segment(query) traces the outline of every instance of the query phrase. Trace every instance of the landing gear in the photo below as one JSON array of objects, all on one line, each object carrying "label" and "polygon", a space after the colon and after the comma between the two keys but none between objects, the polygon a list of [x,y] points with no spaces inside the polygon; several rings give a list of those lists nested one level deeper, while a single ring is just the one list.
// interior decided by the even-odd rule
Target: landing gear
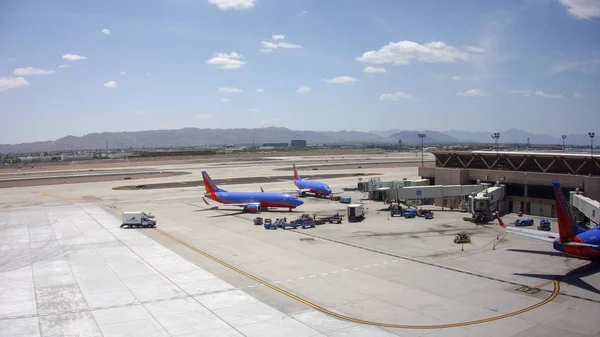
[{"label": "landing gear", "polygon": [[289,212],[292,212],[292,208],[289,208]]}]

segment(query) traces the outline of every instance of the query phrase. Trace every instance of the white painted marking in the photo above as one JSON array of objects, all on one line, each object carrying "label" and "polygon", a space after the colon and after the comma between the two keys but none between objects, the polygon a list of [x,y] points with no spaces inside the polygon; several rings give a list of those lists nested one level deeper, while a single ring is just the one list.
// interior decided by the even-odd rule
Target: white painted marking
[{"label": "white painted marking", "polygon": [[305,278],[306,277],[300,277],[299,280],[301,280]]},{"label": "white painted marking", "polygon": [[349,271],[349,269],[345,269],[343,270],[344,272]]},{"label": "white painted marking", "polygon": [[375,264],[372,266],[378,266],[380,264]]},{"label": "white painted marking", "polygon": [[352,269],[356,269],[355,270],[360,268],[361,267],[356,267]]},{"label": "white painted marking", "polygon": [[289,279],[285,281],[290,282],[293,281],[291,280],[293,279]]},{"label": "white painted marking", "polygon": [[313,278],[317,276],[315,275],[312,275],[308,277]]},{"label": "white painted marking", "polygon": [[272,283],[276,284],[279,284],[281,282],[279,281],[276,281]]},{"label": "white painted marking", "polygon": [[338,271],[334,271],[332,272],[333,274],[338,273]]},{"label": "white painted marking", "polygon": [[252,285],[248,286],[248,288],[251,288],[257,286],[255,285]]},{"label": "white painted marking", "polygon": [[387,264],[389,262],[386,261],[384,262],[383,263],[383,264]]},{"label": "white painted marking", "polygon": [[322,273],[321,276],[324,276],[328,274],[329,273]]},{"label": "white painted marking", "polygon": [[370,265],[367,265],[363,266],[363,268],[368,268],[369,266]]}]

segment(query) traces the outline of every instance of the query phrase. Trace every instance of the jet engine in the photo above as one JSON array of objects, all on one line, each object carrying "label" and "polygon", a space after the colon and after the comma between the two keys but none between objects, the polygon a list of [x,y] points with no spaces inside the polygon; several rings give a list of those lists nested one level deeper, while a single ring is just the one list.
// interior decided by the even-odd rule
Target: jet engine
[{"label": "jet engine", "polygon": [[260,212],[261,211],[261,207],[260,204],[256,203],[257,204],[249,204],[243,209],[247,212],[254,213]]}]

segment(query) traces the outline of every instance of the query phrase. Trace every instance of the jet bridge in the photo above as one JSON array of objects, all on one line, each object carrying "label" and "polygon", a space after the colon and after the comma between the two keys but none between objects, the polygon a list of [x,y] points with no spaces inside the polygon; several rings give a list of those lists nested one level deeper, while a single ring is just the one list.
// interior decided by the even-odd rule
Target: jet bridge
[{"label": "jet bridge", "polygon": [[505,185],[498,185],[496,186],[489,187],[476,194],[469,196],[469,211],[472,215],[472,218],[465,218],[465,220],[474,221],[490,221],[494,213],[499,210],[499,202],[505,198]]},{"label": "jet bridge", "polygon": [[450,197],[471,195],[471,194],[480,192],[487,187],[483,185],[443,185],[421,186],[414,186],[399,188],[392,188],[388,190],[386,201],[389,203],[393,201],[404,200],[414,200],[429,199]]},{"label": "jet bridge", "polygon": [[581,212],[584,216],[588,218],[597,226],[600,222],[600,202],[589,198],[582,195],[577,192],[570,192],[570,199],[571,205]]}]

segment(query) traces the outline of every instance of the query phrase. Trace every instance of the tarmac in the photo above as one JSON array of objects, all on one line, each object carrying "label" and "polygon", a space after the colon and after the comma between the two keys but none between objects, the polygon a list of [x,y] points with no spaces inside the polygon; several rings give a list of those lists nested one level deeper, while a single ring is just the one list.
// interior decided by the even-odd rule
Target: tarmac
[{"label": "tarmac", "polygon": [[[600,308],[600,279],[597,266],[587,261],[561,256],[547,243],[507,234],[494,224],[478,225],[461,220],[464,214],[434,208],[433,220],[390,218],[382,203],[359,200],[364,196],[358,192],[340,193],[366,205],[367,219],[361,223],[323,224],[313,229],[269,230],[251,223],[256,214],[239,213],[239,209],[225,206],[213,211],[201,202],[202,187],[113,191],[121,182],[88,183],[3,189],[0,200],[0,336],[435,336],[600,336],[600,327],[595,320]],[[181,164],[147,168],[190,172],[189,178],[201,180],[201,171],[207,169],[213,179],[274,176],[274,169],[286,166],[289,162],[276,162],[243,169],[236,165]],[[262,212],[261,217],[293,219],[303,213],[322,214],[345,213],[345,205],[325,199],[307,197],[298,210]],[[120,211],[139,211],[154,213],[158,225],[157,229],[121,229]],[[228,184],[226,189],[236,191],[293,191],[291,179],[242,185]],[[380,179],[417,178],[417,167],[367,169],[381,174]],[[357,184],[359,176],[329,178],[327,182],[335,192]],[[469,231],[473,244],[457,245],[452,241],[458,231]],[[180,177],[144,178],[144,184],[177,182]],[[330,173],[361,173],[360,169],[339,169]],[[356,155],[345,160],[367,160]],[[507,214],[505,223],[515,220]],[[302,161],[303,157],[285,159]]]}]

